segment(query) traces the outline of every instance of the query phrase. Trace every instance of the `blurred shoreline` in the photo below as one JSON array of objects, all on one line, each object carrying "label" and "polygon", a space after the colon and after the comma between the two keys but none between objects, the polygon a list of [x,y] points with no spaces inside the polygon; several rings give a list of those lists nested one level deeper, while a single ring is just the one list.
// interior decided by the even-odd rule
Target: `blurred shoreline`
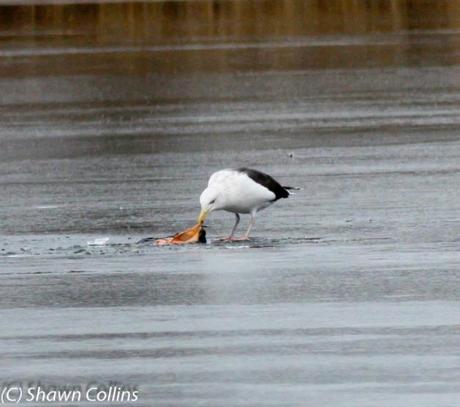
[{"label": "blurred shoreline", "polygon": [[162,41],[173,38],[193,41],[199,38],[225,37],[229,38],[266,37],[336,34],[359,34],[375,32],[393,32],[441,29],[460,29],[460,1],[375,0],[371,1],[337,0],[306,1],[298,0],[240,0],[152,1],[148,2],[136,1],[87,2],[83,1],[59,1],[50,3],[22,0],[0,4],[0,35],[5,38],[11,33],[39,36],[51,31],[55,35],[70,35],[75,34],[96,36],[99,41]]}]

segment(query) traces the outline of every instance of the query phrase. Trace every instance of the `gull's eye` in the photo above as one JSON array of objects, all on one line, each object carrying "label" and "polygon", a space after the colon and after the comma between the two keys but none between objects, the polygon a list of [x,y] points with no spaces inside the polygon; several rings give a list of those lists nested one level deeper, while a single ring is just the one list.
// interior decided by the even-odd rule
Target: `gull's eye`
[{"label": "gull's eye", "polygon": [[210,204],[214,204],[216,200],[217,199],[215,199],[211,201]]}]

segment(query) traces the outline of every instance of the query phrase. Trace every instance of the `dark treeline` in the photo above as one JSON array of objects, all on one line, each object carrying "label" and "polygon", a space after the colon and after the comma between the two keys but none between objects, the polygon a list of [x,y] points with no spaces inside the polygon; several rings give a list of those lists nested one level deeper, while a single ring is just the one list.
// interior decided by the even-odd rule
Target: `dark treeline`
[{"label": "dark treeline", "polygon": [[344,33],[361,33],[377,31],[384,32],[411,29],[449,28],[460,26],[460,1],[446,0],[246,0],[196,0],[194,1],[178,1],[122,3],[0,6],[0,32],[12,31],[32,35],[48,31],[54,34],[78,34],[95,36],[100,40],[112,40],[117,37],[132,40],[149,39],[159,41],[173,37],[192,37],[233,36],[237,37]]}]

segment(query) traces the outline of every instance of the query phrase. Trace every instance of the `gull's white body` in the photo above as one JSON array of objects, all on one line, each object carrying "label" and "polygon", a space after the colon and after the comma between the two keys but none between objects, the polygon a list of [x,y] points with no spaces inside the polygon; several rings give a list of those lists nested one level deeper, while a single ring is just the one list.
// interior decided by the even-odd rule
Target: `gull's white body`
[{"label": "gull's white body", "polygon": [[222,205],[215,210],[223,210],[235,213],[244,214],[248,214],[255,213],[271,205],[275,199],[275,194],[266,188],[255,182],[247,175],[231,169],[225,169],[212,174],[208,183],[208,188],[219,190],[222,197]]},{"label": "gull's white body", "polygon": [[245,168],[240,169],[227,169],[221,170],[212,174],[208,182],[208,186],[202,193],[200,197],[201,211],[199,222],[203,222],[211,211],[224,210],[236,214],[236,221],[228,240],[241,240],[239,239],[234,239],[233,235],[239,223],[240,218],[239,214],[251,214],[251,221],[248,229],[242,240],[248,239],[252,226],[254,225],[256,213],[266,208],[274,203],[277,199],[289,197],[288,187],[283,187],[270,176],[259,171]]}]

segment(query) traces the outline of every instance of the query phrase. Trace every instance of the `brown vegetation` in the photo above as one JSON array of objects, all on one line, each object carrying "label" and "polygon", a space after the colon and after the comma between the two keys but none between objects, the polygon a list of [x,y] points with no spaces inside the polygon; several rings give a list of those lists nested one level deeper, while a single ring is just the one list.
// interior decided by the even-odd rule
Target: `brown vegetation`
[{"label": "brown vegetation", "polygon": [[460,2],[445,0],[300,0],[197,0],[193,1],[132,2],[110,3],[0,6],[0,27],[3,32],[13,31],[31,35],[46,32],[61,35],[91,35],[104,42],[119,39],[134,41],[161,41],[166,39],[186,37],[190,39],[220,36],[233,37],[247,37],[290,35],[310,35],[336,33],[362,33],[380,31],[384,32],[408,29],[421,29],[458,27],[460,23]]}]

